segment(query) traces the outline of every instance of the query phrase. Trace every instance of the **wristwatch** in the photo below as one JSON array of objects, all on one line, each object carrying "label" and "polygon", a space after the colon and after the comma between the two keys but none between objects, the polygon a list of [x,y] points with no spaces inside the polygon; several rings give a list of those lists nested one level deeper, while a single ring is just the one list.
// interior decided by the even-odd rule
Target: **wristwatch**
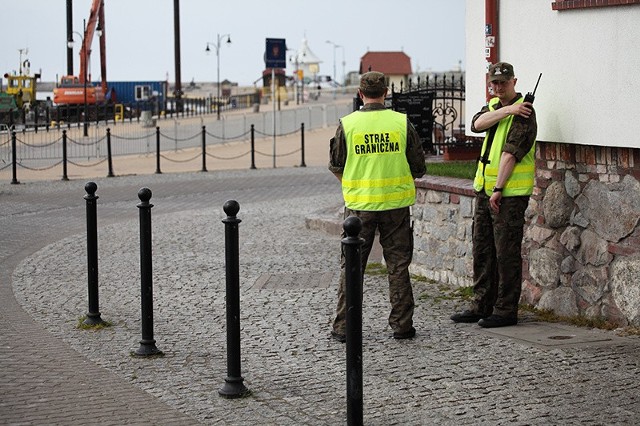
[{"label": "wristwatch", "polygon": [[496,186],[493,187],[493,191],[494,193],[497,192],[502,192],[504,188],[500,188]]}]

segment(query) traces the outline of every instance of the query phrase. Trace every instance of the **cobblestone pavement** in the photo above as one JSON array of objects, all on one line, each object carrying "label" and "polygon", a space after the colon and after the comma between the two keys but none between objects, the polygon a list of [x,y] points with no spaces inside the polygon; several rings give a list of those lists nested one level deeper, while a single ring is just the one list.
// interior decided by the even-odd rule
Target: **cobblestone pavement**
[{"label": "cobblestone pavement", "polygon": [[[130,424],[331,425],[346,424],[345,346],[330,339],[329,332],[335,304],[340,246],[339,236],[305,227],[305,217],[340,204],[338,182],[322,167],[244,171],[140,176],[95,180],[98,185],[100,312],[113,326],[99,330],[80,330],[76,325],[87,309],[87,289],[84,181],[37,183],[15,186],[0,184],[1,261],[0,266],[0,424]],[[640,378],[639,339],[606,332],[574,329],[576,333],[590,333],[593,341],[583,344],[534,345],[468,325],[453,324],[447,316],[462,305],[443,285],[421,281],[414,282],[416,339],[396,342],[386,321],[389,308],[385,276],[365,277],[363,334],[364,418],[367,425],[562,424],[638,424],[640,405],[637,389]],[[250,396],[230,401],[217,395],[226,375],[225,289],[223,203],[230,198],[239,201],[242,371]],[[137,190],[146,185],[153,191],[152,204],[155,338],[164,358],[132,358],[140,339],[140,283]],[[525,320],[516,330],[536,325]]]}]

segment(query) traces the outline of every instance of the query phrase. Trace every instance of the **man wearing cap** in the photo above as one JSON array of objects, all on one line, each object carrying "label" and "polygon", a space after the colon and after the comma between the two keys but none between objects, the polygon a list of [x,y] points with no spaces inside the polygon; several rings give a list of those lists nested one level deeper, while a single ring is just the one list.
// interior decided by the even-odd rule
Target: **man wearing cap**
[{"label": "man wearing cap", "polygon": [[[387,94],[387,86],[384,74],[371,71],[362,75],[358,94],[364,104],[362,108],[342,118],[335,135],[330,141],[330,155],[329,170],[341,181],[345,208],[345,217],[356,216],[360,218],[363,226],[360,236],[364,241],[361,251],[362,268],[364,272],[377,229],[388,272],[390,302],[392,306],[389,321],[395,339],[412,339],[416,333],[413,323],[414,300],[408,269],[413,255],[413,231],[411,225],[410,208],[415,202],[415,188],[414,179],[423,176],[426,170],[423,150],[418,134],[405,115],[385,108],[384,101]],[[336,314],[331,335],[338,341],[345,342],[345,322],[346,316],[344,256],[342,256],[340,281]]]},{"label": "man wearing cap", "polygon": [[500,62],[489,66],[488,80],[494,96],[472,119],[472,131],[486,133],[474,181],[476,194],[473,224],[473,254],[474,298],[468,310],[452,315],[451,320],[460,323],[475,323],[486,328],[508,326],[517,324],[518,305],[522,286],[522,268],[521,247],[526,208],[533,190],[535,174],[535,141],[537,130],[535,112],[530,102],[524,102],[523,96],[515,91],[516,80],[512,64]]}]

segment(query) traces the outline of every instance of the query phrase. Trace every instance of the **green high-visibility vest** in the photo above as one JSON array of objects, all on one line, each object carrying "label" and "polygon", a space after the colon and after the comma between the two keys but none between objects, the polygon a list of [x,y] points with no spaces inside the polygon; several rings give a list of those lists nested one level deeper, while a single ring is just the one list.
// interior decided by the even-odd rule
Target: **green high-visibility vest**
[{"label": "green high-visibility vest", "polygon": [[[478,193],[484,189],[486,194],[490,196],[496,183],[502,151],[510,128],[512,124],[514,116],[510,114],[507,118],[500,120],[491,145],[487,165],[479,160],[474,182],[474,188]],[[512,172],[505,184],[502,195],[506,197],[513,196],[523,196],[532,195],[535,177],[535,141],[531,148],[522,160],[516,163]],[[484,157],[490,133],[488,130],[483,143],[481,154],[481,158]],[[492,98],[488,106],[490,111],[496,110],[495,106],[499,103],[499,98]],[[523,103],[522,97],[514,103]]]},{"label": "green high-visibility vest", "polygon": [[414,204],[416,191],[413,177],[406,157],[407,135],[407,115],[390,110],[370,110],[368,111],[356,111],[342,118],[347,148],[347,157],[342,178],[342,190],[346,207],[353,210],[382,211],[406,207]]}]

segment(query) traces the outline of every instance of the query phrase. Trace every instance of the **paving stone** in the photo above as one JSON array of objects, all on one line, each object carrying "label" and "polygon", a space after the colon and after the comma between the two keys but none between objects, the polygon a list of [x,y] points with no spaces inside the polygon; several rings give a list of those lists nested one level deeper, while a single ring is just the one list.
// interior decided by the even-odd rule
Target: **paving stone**
[{"label": "paving stone", "polygon": [[[41,183],[18,189],[1,186],[2,262],[0,266],[0,418],[3,423],[87,424],[87,419],[103,424],[202,424],[329,425],[346,423],[345,346],[329,338],[336,300],[341,237],[304,224],[319,211],[332,211],[341,202],[337,181],[321,167],[220,173],[161,175],[98,180],[100,312],[114,326],[99,330],[80,330],[75,327],[87,308],[86,243],[82,184]],[[637,386],[640,378],[639,339],[602,331],[601,339],[584,338],[581,344],[536,344],[517,335],[540,326],[526,320],[509,331],[488,332],[473,324],[454,324],[447,318],[464,304],[449,298],[443,284],[420,281],[414,282],[416,339],[396,342],[388,325],[388,284],[385,276],[365,276],[363,300],[364,424],[519,425],[575,424],[634,424],[640,416]],[[242,374],[251,396],[233,401],[217,395],[226,375],[226,337],[223,203],[230,198],[239,201]],[[137,190],[143,186],[152,187],[154,336],[165,357],[148,359],[130,356],[140,341],[140,295]],[[564,326],[551,331],[557,335],[589,335],[583,330]]]}]

